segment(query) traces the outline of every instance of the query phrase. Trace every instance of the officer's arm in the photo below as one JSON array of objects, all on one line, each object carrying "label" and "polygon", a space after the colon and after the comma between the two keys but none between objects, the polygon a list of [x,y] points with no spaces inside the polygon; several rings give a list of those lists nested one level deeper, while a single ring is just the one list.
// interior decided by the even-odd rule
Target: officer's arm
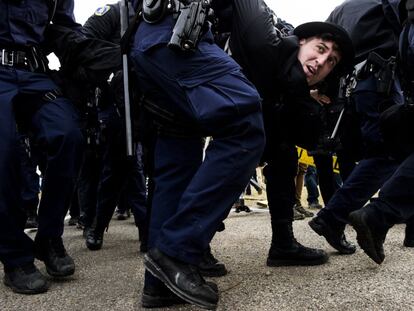
[{"label": "officer's arm", "polygon": [[91,37],[100,39],[110,41],[116,36],[115,32],[119,30],[120,16],[119,10],[119,6],[113,5],[106,5],[103,9],[99,9],[91,16],[88,19],[83,26],[83,32],[87,37]]},{"label": "officer's arm", "polygon": [[74,15],[74,0],[65,0],[59,1],[57,0],[57,5],[55,13],[52,20],[53,24],[55,24],[67,27],[80,32],[81,28],[80,24],[76,23]]}]

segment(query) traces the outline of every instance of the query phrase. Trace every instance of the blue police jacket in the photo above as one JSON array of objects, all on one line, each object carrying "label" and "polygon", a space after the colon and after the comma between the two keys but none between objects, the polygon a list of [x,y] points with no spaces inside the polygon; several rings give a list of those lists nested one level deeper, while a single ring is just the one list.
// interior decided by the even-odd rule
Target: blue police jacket
[{"label": "blue police jacket", "polygon": [[[51,15],[51,9],[48,0],[28,0],[24,1],[14,0],[15,1],[0,0],[0,47],[5,46],[17,45],[22,46],[36,46],[42,44],[45,39],[44,35],[47,24]],[[73,12],[74,8],[74,0],[57,0],[57,5],[55,13],[52,19],[53,23],[74,29],[80,30],[80,25],[76,23]]]}]

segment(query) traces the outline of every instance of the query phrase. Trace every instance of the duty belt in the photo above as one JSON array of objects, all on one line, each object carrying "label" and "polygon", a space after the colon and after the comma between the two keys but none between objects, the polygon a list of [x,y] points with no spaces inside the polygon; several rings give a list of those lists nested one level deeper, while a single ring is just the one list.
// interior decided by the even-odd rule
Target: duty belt
[{"label": "duty belt", "polygon": [[2,66],[15,67],[29,67],[28,59],[26,56],[26,52],[20,51],[1,49],[0,56],[0,63]]},{"label": "duty belt", "polygon": [[7,67],[12,67],[27,70],[34,72],[39,72],[44,73],[48,70],[47,61],[40,51],[35,47],[30,47],[24,50],[16,48],[0,48],[0,66]]}]

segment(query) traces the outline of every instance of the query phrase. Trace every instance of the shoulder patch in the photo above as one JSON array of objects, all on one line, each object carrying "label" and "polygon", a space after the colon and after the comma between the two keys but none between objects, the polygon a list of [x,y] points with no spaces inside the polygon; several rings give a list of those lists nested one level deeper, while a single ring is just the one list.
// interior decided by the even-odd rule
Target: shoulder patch
[{"label": "shoulder patch", "polygon": [[95,11],[94,15],[98,16],[102,16],[108,12],[111,8],[112,7],[108,5],[104,5],[106,6],[100,7]]}]

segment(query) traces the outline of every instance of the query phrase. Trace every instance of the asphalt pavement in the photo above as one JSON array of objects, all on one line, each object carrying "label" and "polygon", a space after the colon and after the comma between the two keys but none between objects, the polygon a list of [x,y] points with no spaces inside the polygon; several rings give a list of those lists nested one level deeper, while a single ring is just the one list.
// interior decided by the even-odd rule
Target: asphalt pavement
[{"label": "asphalt pavement", "polygon": [[[339,255],[320,237],[308,228],[307,219],[294,222],[294,229],[298,240],[306,246],[323,248],[330,254],[329,263],[320,266],[306,267],[290,267],[268,268],[265,263],[271,237],[270,219],[267,210],[254,209],[251,213],[232,213],[225,222],[226,230],[217,234],[212,243],[212,247],[214,255],[225,263],[229,271],[227,276],[214,279],[220,289],[220,299],[218,310],[238,311],[267,310],[414,310],[414,249],[403,248],[404,225],[398,225],[390,230],[385,245],[386,258],[382,265],[378,266],[359,249],[354,255]],[[68,253],[72,255],[78,267],[73,277],[65,280],[50,280],[50,289],[46,294],[27,296],[13,293],[1,283],[0,288],[0,311],[38,311],[109,310],[117,311],[144,310],[140,305],[140,298],[143,285],[143,255],[138,252],[138,243],[137,232],[132,219],[122,221],[113,220],[105,236],[102,250],[91,252],[86,248],[81,230],[66,226],[64,240]],[[181,305],[170,310],[201,310],[196,307]],[[355,234],[352,228],[346,228],[350,241],[356,242]],[[44,265],[36,260],[36,265],[46,274]]]}]

